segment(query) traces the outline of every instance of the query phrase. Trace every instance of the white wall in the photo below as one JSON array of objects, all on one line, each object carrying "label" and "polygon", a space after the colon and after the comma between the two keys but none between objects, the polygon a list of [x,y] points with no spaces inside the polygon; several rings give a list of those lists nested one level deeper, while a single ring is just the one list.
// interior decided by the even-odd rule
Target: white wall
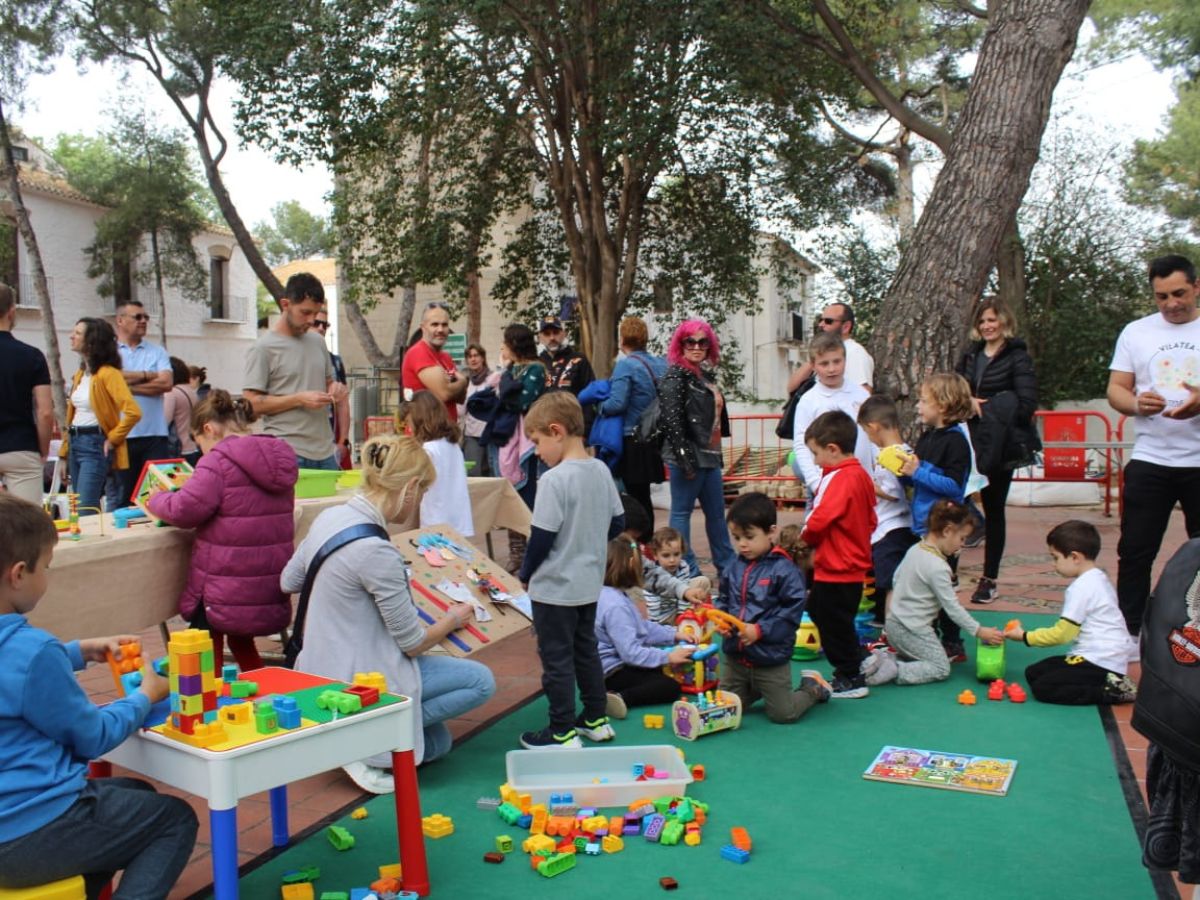
[{"label": "white wall", "polygon": [[[207,366],[210,384],[240,390],[245,354],[256,337],[254,312],[255,280],[253,273],[231,236],[204,232],[193,241],[203,265],[207,268],[211,247],[229,252],[227,293],[240,311],[239,322],[211,322],[207,304],[186,302],[175,288],[166,289],[168,352],[192,364]],[[113,301],[98,294],[95,280],[86,277],[88,258],[83,249],[93,242],[96,221],[103,215],[104,209],[27,189],[23,192],[49,280],[59,346],[65,377],[77,367],[78,357],[70,351],[69,334],[79,317],[112,317]],[[18,339],[45,350],[40,310],[19,306],[14,334]],[[157,307],[152,288],[136,285],[134,294],[154,312]],[[31,272],[23,241],[19,243],[18,269],[24,276]],[[147,338],[157,343],[159,322],[151,320]]]}]

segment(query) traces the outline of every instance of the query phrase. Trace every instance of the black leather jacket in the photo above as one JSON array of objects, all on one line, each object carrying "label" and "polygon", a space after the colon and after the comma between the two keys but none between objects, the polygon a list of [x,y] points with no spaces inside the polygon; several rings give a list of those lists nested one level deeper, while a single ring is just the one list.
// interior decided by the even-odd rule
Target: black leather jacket
[{"label": "black leather jacket", "polygon": [[[663,437],[662,457],[666,463],[677,466],[690,475],[697,469],[721,468],[723,464],[720,450],[711,448],[716,401],[709,385],[716,380],[710,375],[699,376],[685,366],[671,365],[659,383],[660,417],[660,431]],[[722,437],[730,435],[729,419],[722,403],[720,429]]]},{"label": "black leather jacket", "polygon": [[[1037,382],[1032,359],[1028,353],[1024,341],[1018,338],[1009,338],[987,365],[980,376],[976,375],[977,361],[984,348],[984,341],[973,342],[965,352],[955,369],[970,383],[972,396],[989,400],[1011,391],[1010,403],[996,404],[995,410],[1003,408],[1011,413],[1011,418],[1002,428],[994,430],[979,427],[983,424],[977,418],[968,423],[977,457],[996,461],[995,465],[980,468],[985,474],[1018,467],[1030,463],[1033,453],[1041,448],[1034,418],[1038,400]],[[984,446],[1000,439],[1004,444],[998,447]]]}]

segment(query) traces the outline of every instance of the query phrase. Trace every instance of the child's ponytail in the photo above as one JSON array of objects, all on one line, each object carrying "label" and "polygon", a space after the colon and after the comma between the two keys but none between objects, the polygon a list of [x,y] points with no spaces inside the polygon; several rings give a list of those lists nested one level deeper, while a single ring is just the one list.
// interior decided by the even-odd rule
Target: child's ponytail
[{"label": "child's ponytail", "polygon": [[643,586],[642,567],[640,553],[637,543],[626,537],[618,537],[608,543],[604,585],[623,591],[632,588],[639,588]]},{"label": "child's ponytail", "polygon": [[200,434],[206,424],[219,425],[223,430],[241,433],[245,433],[256,419],[256,415],[250,403],[243,397],[234,398],[224,389],[213,389],[204,400],[197,404],[192,414],[190,427],[193,434]]}]

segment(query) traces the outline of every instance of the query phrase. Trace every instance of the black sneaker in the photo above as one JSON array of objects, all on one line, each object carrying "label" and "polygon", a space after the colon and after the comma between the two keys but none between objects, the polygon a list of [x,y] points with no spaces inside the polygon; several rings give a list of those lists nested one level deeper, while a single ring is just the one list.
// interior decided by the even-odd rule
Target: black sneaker
[{"label": "black sneaker", "polygon": [[981,546],[984,542],[986,534],[985,523],[983,517],[979,515],[972,510],[972,530],[965,540],[963,546],[968,549],[973,549]]},{"label": "black sneaker", "polygon": [[953,641],[942,644],[948,660],[952,663],[963,663],[967,661],[964,644],[960,641]]},{"label": "black sneaker", "polygon": [[859,699],[870,695],[864,676],[860,675],[850,678],[838,675],[834,677],[831,686],[831,699]]},{"label": "black sneaker", "polygon": [[819,703],[826,703],[832,695],[832,686],[817,670],[806,669],[801,672],[802,677],[799,685],[795,690],[806,692]]},{"label": "black sneaker", "polygon": [[971,598],[972,602],[978,604],[985,605],[993,603],[998,599],[998,590],[995,580],[985,577],[981,577],[978,581],[976,588]]},{"label": "black sneaker", "polygon": [[520,738],[521,745],[527,749],[538,749],[552,747],[558,747],[570,749],[582,749],[582,744],[576,731],[573,727],[564,733],[554,733],[549,727],[538,731],[523,732]]},{"label": "black sneaker", "polygon": [[615,738],[615,731],[611,725],[607,714],[592,720],[585,720],[582,716],[575,722],[575,732],[580,736],[594,742],[605,742]]}]

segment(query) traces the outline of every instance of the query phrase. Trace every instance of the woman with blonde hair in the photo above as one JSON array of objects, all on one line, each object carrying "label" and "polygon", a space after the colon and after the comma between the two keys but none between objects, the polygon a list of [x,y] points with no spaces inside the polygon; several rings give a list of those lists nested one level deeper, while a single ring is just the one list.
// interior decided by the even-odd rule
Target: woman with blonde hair
[{"label": "woman with blonde hair", "polygon": [[[322,511],[284,570],[281,581],[284,591],[300,592],[311,564],[328,542],[361,525],[370,535],[342,545],[320,564],[312,585],[311,600],[296,669],[348,682],[356,672],[377,671],[385,675],[389,691],[412,697],[422,716],[422,729],[417,729],[414,750],[418,761],[429,762],[450,752],[452,738],[444,722],[484,703],[494,693],[495,682],[489,668],[472,660],[422,655],[468,622],[474,613],[470,604],[452,604],[441,619],[430,621],[414,604],[408,583],[404,558],[387,537],[387,524],[408,522],[419,507],[422,492],[436,479],[434,467],[419,441],[409,436],[389,434],[374,437],[362,447],[363,482],[359,492],[345,504]],[[363,791],[388,794],[394,790],[389,753],[345,765],[344,770]]]},{"label": "woman with blonde hair", "polygon": [[98,511],[106,477],[111,470],[127,471],[130,463],[126,438],[141,417],[141,411],[121,373],[122,363],[114,330],[108,322],[102,319],[85,317],[78,320],[70,336],[71,349],[80,354],[80,367],[74,375],[67,398],[66,431],[59,455],[67,457],[72,492],[78,495],[80,514],[90,515]]}]

